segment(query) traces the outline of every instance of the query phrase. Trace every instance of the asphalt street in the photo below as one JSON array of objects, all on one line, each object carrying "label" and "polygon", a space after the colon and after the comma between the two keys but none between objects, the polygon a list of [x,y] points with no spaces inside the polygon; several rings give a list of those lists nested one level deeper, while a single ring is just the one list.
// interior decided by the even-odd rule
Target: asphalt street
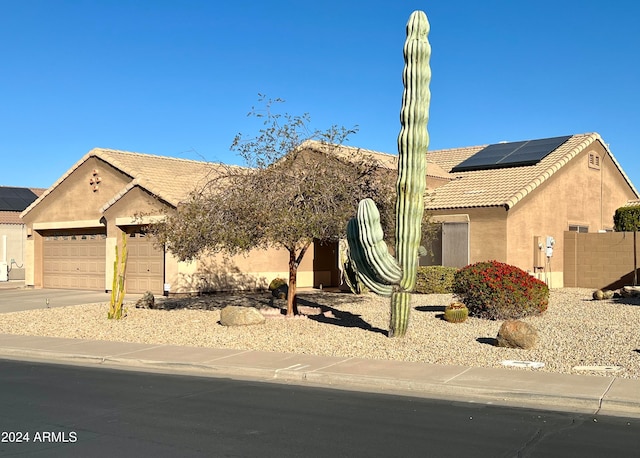
[{"label": "asphalt street", "polygon": [[43,457],[81,456],[228,457],[374,457],[378,456],[429,457],[522,457],[533,456],[556,457],[636,457],[640,444],[640,420],[532,410],[406,397],[217,378],[195,377],[0,360],[0,431],[0,455]]}]

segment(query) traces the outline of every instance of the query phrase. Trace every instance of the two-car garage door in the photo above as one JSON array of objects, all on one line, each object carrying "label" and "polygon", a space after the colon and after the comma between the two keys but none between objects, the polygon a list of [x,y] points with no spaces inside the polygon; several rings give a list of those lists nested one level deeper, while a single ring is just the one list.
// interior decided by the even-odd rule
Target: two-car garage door
[{"label": "two-car garage door", "polygon": [[[106,273],[106,233],[98,231],[94,232],[85,230],[65,233],[51,233],[44,236],[43,253],[43,284],[45,288],[75,289],[103,291],[111,288],[112,268]],[[132,293],[142,293],[150,290],[155,294],[163,294],[164,254],[162,250],[154,246],[153,239],[140,232],[128,233],[127,244],[128,256],[126,274],[126,291]]]},{"label": "two-car garage door", "polygon": [[43,284],[45,288],[97,290],[105,290],[105,276],[106,234],[102,233],[85,231],[80,233],[54,234],[44,236],[43,255],[44,262],[43,269]]}]

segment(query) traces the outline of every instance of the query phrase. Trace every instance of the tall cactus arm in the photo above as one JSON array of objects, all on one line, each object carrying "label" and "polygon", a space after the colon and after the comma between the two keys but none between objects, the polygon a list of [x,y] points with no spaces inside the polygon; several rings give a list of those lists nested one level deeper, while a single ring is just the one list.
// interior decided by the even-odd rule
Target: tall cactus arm
[{"label": "tall cactus arm", "polygon": [[416,258],[421,236],[421,226],[424,209],[424,194],[426,186],[426,155],[429,139],[426,127],[429,115],[430,92],[429,87],[431,75],[429,64],[431,49],[427,38],[430,27],[425,12],[415,11],[411,15],[407,24],[407,36],[404,47],[405,68],[403,74],[404,88],[401,113],[401,129],[398,139],[399,162],[398,169],[396,211],[396,257],[403,271],[403,275],[400,285],[402,291],[410,291],[414,288],[416,279]]},{"label": "tall cactus arm", "polygon": [[361,242],[358,220],[355,218],[351,218],[348,223],[347,228],[347,241],[349,245],[349,255],[353,263],[356,272],[363,284],[373,292],[380,295],[385,296],[391,295],[393,288],[391,285],[380,282],[377,275],[367,260]]},{"label": "tall cactus arm", "polygon": [[378,280],[382,283],[387,284],[397,284],[402,277],[402,271],[395,259],[389,252],[384,237],[383,231],[381,225],[379,212],[374,201],[368,198],[360,201],[358,206],[357,217],[360,241],[367,261],[374,271]]}]

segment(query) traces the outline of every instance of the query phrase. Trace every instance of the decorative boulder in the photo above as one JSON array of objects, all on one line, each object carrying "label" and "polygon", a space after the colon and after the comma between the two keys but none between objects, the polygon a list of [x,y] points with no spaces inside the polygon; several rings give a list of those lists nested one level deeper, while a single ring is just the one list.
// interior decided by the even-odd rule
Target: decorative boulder
[{"label": "decorative boulder", "polygon": [[595,291],[594,291],[592,296],[594,300],[601,300],[610,299],[614,297],[614,292],[610,290],[597,290]]},{"label": "decorative boulder", "polygon": [[496,341],[496,345],[500,347],[528,349],[532,348],[536,345],[538,338],[538,332],[534,327],[520,320],[506,320],[501,326],[498,333]]},{"label": "decorative boulder", "polygon": [[635,297],[640,296],[640,287],[636,286],[625,286],[621,289],[620,293],[622,297]]},{"label": "decorative boulder", "polygon": [[256,309],[252,307],[234,306],[227,306],[221,309],[220,322],[222,326],[241,326],[261,324],[265,322],[265,316]]},{"label": "decorative boulder", "polygon": [[136,301],[135,306],[136,308],[140,308],[151,309],[155,308],[155,299],[153,293],[147,290],[141,298]]}]

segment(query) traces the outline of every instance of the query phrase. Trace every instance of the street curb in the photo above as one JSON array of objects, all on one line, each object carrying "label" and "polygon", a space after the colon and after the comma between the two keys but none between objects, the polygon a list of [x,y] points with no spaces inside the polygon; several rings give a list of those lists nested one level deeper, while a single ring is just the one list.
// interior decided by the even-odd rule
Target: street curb
[{"label": "street curb", "polygon": [[428,398],[458,402],[465,402],[543,410],[569,412],[593,415],[619,416],[640,418],[640,402],[631,402],[603,397],[551,395],[535,394],[520,390],[501,390],[450,383],[437,383],[385,377],[361,375],[347,375],[328,372],[283,370],[208,364],[169,362],[131,358],[105,357],[36,350],[6,348],[0,348],[0,358],[48,363],[63,363],[75,365],[103,367],[125,370],[152,371],[165,374],[173,374],[220,378],[227,378],[318,387],[351,391],[362,391],[394,395]]}]

